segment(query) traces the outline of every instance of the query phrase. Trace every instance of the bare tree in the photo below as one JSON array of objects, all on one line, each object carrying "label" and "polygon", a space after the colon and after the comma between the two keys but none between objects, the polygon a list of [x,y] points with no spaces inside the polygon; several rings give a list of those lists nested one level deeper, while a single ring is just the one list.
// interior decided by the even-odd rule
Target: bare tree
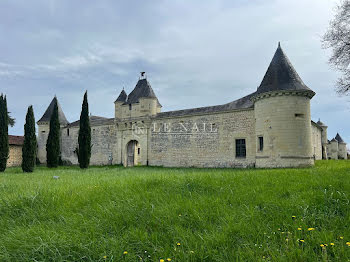
[{"label": "bare tree", "polygon": [[332,54],[330,58],[329,57],[329,62],[334,68],[342,73],[342,76],[338,80],[336,86],[336,90],[339,94],[346,95],[350,95],[350,27],[350,0],[342,0],[338,6],[336,7],[336,11],[334,19],[330,21],[329,27],[327,31],[324,35],[322,41],[324,48],[332,48]]}]

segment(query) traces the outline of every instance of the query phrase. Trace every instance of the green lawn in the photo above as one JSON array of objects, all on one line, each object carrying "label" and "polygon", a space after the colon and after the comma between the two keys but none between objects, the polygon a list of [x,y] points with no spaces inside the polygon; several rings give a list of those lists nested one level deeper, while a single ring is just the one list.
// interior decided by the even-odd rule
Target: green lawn
[{"label": "green lawn", "polygon": [[[173,261],[350,261],[350,247],[346,244],[350,239],[350,161],[319,161],[314,168],[302,169],[178,169],[143,167],[128,168],[116,167],[95,167],[82,171],[76,167],[64,167],[57,169],[37,168],[33,174],[23,174],[19,168],[7,169],[0,177],[0,261],[158,261],[169,258]],[[329,245],[322,248],[321,244]],[[52,177],[59,176],[59,180]]]}]

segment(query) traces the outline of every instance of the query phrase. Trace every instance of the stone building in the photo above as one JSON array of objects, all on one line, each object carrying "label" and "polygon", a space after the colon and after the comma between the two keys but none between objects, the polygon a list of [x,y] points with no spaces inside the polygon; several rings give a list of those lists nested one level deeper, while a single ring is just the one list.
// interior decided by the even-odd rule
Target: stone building
[{"label": "stone building", "polygon": [[[173,111],[161,112],[162,107],[143,72],[134,89],[128,96],[123,89],[115,101],[115,118],[91,116],[92,140],[92,148],[91,165],[121,164],[125,166],[142,165],[178,167],[288,167],[311,166],[316,159],[339,158],[339,154],[345,159],[346,144],[337,139],[337,144],[327,141],[327,126],[320,122],[311,122],[310,101],[316,93],[304,84],[279,45],[263,79],[256,91],[240,99],[221,105]],[[61,151],[62,159],[73,164],[78,164],[76,150],[78,143],[79,120],[69,124],[59,104],[58,104],[61,127]],[[45,146],[49,128],[49,121],[54,103],[58,103],[57,98],[54,99],[38,123],[39,129],[39,160],[45,162]]]},{"label": "stone building", "polygon": [[22,136],[16,136],[10,135],[8,136],[9,144],[9,156],[7,162],[7,167],[21,166],[22,162],[22,149],[24,141],[24,137]]}]

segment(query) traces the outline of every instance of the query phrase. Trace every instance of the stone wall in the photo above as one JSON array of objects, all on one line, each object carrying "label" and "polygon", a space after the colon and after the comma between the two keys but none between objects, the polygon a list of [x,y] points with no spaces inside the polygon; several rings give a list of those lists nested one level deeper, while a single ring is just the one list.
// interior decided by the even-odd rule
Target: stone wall
[{"label": "stone wall", "polygon": [[[254,166],[255,162],[256,148],[255,129],[254,110],[246,110],[216,113],[208,115],[189,116],[168,118],[156,118],[152,121],[149,134],[149,164],[153,166],[184,167],[247,167]],[[246,139],[246,158],[236,157],[236,139]]]},{"label": "stone wall", "polygon": [[9,148],[9,157],[7,161],[7,167],[21,166],[22,162],[22,146],[14,145],[10,145]]},{"label": "stone wall", "polygon": [[313,154],[315,155],[315,159],[318,160],[322,160],[322,131],[318,126],[313,123],[312,122],[311,128],[312,126],[312,144]]},{"label": "stone wall", "polygon": [[[93,165],[107,165],[113,163],[110,161],[114,161],[116,154],[117,145],[116,132],[114,125],[103,125],[99,126],[91,126],[91,142],[92,146],[90,164]],[[61,146],[62,160],[72,164],[78,164],[78,160],[76,152],[75,152],[78,147],[78,139],[79,127],[75,126],[77,127],[63,128],[61,134]]]}]

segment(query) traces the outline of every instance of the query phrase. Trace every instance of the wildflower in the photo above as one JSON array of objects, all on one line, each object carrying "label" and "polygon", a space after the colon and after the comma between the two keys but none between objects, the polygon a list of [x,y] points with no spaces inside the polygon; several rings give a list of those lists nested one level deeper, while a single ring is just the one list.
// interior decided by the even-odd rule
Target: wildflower
[{"label": "wildflower", "polygon": [[279,231],[282,229],[278,228],[278,232]]},{"label": "wildflower", "polygon": [[323,245],[326,247],[329,245],[325,244]]},{"label": "wildflower", "polygon": [[350,242],[346,242],[346,245],[350,246]]},{"label": "wildflower", "polygon": [[180,217],[183,215],[179,214],[179,218]]},{"label": "wildflower", "polygon": [[263,256],[263,259],[265,259],[265,256]]},{"label": "wildflower", "polygon": [[283,234],[286,232],[281,232]]},{"label": "wildflower", "polygon": [[343,236],[338,237],[342,240],[343,240]]},{"label": "wildflower", "polygon": [[108,256],[103,256],[104,259],[108,258],[106,257]]},{"label": "wildflower", "polygon": [[293,221],[295,218],[296,220],[296,216],[292,216]]},{"label": "wildflower", "polygon": [[190,253],[193,254],[194,254],[194,251],[191,250]]},{"label": "wildflower", "polygon": [[330,243],[331,247],[332,246],[336,245],[334,243]]},{"label": "wildflower", "polygon": [[306,242],[303,240],[305,239],[303,239],[298,240],[302,243]]},{"label": "wildflower", "polygon": [[178,246],[180,246],[182,244],[178,242],[177,245]]},{"label": "wildflower", "polygon": [[124,256],[125,255],[129,253],[126,251],[123,252]]},{"label": "wildflower", "polygon": [[171,261],[171,258],[167,258],[167,261]]},{"label": "wildflower", "polygon": [[288,240],[290,239],[286,238],[286,242],[290,241]]},{"label": "wildflower", "polygon": [[308,231],[312,231],[316,229],[314,228],[308,228]]},{"label": "wildflower", "polygon": [[164,262],[164,259],[160,259],[160,262]]},{"label": "wildflower", "polygon": [[302,229],[303,228],[299,227],[298,230],[301,231]]},{"label": "wildflower", "polygon": [[320,244],[320,247],[324,248],[325,247],[324,244]]}]

